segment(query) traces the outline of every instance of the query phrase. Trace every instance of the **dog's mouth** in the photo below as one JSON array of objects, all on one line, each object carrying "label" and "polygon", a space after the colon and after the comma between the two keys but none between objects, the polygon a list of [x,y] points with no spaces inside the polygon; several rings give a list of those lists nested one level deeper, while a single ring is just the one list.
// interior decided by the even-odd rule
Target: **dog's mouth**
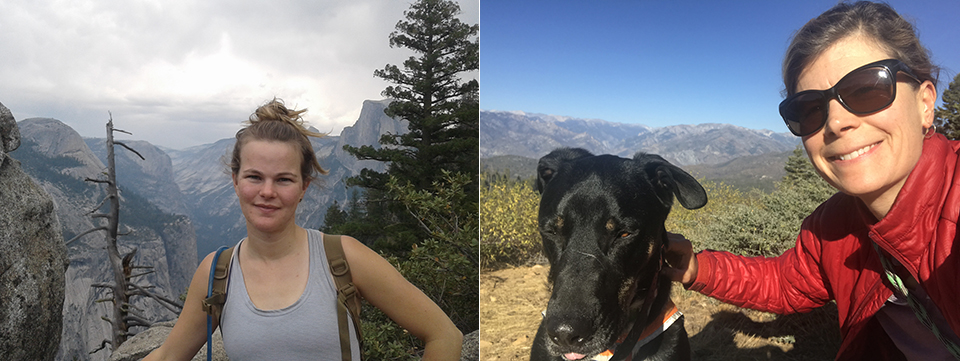
[{"label": "dog's mouth", "polygon": [[567,353],[562,355],[565,360],[573,361],[578,360],[584,359],[587,355],[576,353],[574,353],[570,352],[572,353]]},{"label": "dog's mouth", "polygon": [[585,340],[576,346],[568,345],[562,346],[555,339],[547,343],[551,354],[560,356],[567,361],[591,360],[601,355],[609,354],[613,346],[622,341],[637,323],[641,321],[644,306],[649,302],[647,294],[652,291],[646,281],[647,277],[632,276],[622,281],[618,294],[616,312],[600,312],[597,316],[596,325],[603,325],[596,329],[589,335],[584,335]]}]

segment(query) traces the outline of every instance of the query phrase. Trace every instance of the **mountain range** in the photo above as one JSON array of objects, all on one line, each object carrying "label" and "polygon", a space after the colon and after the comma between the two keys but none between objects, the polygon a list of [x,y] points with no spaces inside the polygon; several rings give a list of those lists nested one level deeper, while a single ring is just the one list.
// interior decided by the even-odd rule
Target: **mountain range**
[{"label": "mountain range", "polygon": [[638,124],[615,123],[597,119],[587,119],[513,111],[496,111],[480,110],[480,153],[482,168],[527,178],[535,176],[536,160],[558,147],[572,147],[583,148],[595,154],[612,154],[629,158],[638,152],[657,154],[698,176],[703,176],[745,187],[757,187],[767,190],[783,175],[783,165],[787,157],[799,144],[799,139],[788,132],[779,133],[768,130],[757,130],[726,124],[676,125],[656,128]]},{"label": "mountain range", "polygon": [[[143,160],[119,146],[116,151],[117,177],[121,192],[121,232],[129,233],[119,239],[121,255],[136,249],[135,263],[153,267],[155,272],[141,279],[142,285],[151,284],[160,295],[175,299],[185,292],[200,259],[222,245],[233,245],[247,233],[224,157],[231,152],[235,139],[224,139],[214,143],[178,150],[161,148],[144,141],[122,141],[144,156]],[[83,180],[103,178],[106,160],[105,138],[84,138],[62,121],[48,118],[30,118],[18,122],[23,144],[10,155],[20,162],[24,170],[53,197],[65,240],[99,225],[89,215],[104,197],[104,187]],[[106,360],[110,352],[102,351],[89,355],[109,334],[109,324],[99,318],[110,315],[108,304],[95,302],[106,295],[90,286],[96,283],[111,282],[103,234],[96,232],[82,237],[68,245],[70,264],[66,276],[66,293],[63,311],[64,319],[60,350],[56,360]],[[383,112],[389,101],[365,101],[357,122],[341,131],[340,135],[311,140],[320,164],[330,172],[309,189],[298,209],[297,223],[306,228],[319,228],[330,205],[334,203],[347,204],[348,194],[344,179],[358,174],[364,167],[380,171],[386,167],[377,161],[359,161],[342,150],[344,145],[379,147],[379,136],[388,133],[401,133],[407,131],[407,122],[388,117]],[[141,299],[134,304],[146,319],[157,321],[169,320],[177,316],[151,300]],[[116,119],[117,128],[123,128],[123,119]]]}]

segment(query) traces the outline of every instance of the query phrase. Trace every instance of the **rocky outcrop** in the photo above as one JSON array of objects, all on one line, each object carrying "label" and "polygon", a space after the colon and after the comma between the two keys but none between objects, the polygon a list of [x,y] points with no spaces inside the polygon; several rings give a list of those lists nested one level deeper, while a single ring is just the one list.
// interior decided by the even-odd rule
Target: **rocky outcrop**
[{"label": "rocky outcrop", "polygon": [[19,147],[20,141],[20,134],[15,119],[9,109],[0,102],[0,164],[2,164],[7,157],[7,153],[11,152]]},{"label": "rocky outcrop", "polygon": [[[105,167],[79,134],[65,124],[55,119],[33,118],[19,122],[22,138],[21,147],[12,155],[22,162],[24,171],[50,194],[66,240],[102,224],[89,216],[105,196],[103,186],[85,182],[83,178],[102,178]],[[120,214],[122,235],[117,242],[122,256],[136,249],[135,265],[152,267],[154,272],[134,280],[139,286],[153,286],[154,292],[170,299],[177,299],[189,284],[197,264],[195,233],[190,219],[183,215],[171,214],[158,207],[145,193],[160,192],[162,188],[138,188],[149,183],[130,179],[119,182],[121,202]],[[97,302],[110,294],[91,285],[114,282],[107,256],[104,232],[96,232],[84,236],[67,245],[70,265],[66,273],[66,286],[61,316],[63,321],[57,360],[81,360],[102,361],[109,357],[109,349],[91,354],[110,334],[111,325],[100,318],[111,315],[111,303]],[[163,157],[140,144],[151,162],[125,164],[117,167],[120,174],[140,174],[147,177],[172,179],[172,173],[163,174]],[[145,319],[155,322],[173,319],[177,315],[151,298],[135,297],[132,304]],[[146,328],[135,327],[130,331],[139,332]],[[118,153],[123,154],[127,150],[119,149]]]},{"label": "rocky outcrop", "polygon": [[464,335],[461,356],[461,361],[477,361],[479,358],[479,343],[478,332],[476,330],[468,334]]},{"label": "rocky outcrop", "polygon": [[[175,320],[169,322],[159,323],[147,330],[138,334],[121,345],[110,357],[109,361],[139,361],[162,344],[166,339],[175,323]],[[218,329],[213,335],[213,355],[212,360],[217,361],[224,361],[228,360],[223,347],[222,335]],[[200,351],[193,357],[192,361],[206,361],[207,347],[205,343]]]},{"label": "rocky outcrop", "polygon": [[[62,240],[61,227],[55,212],[52,198],[28,176],[21,170],[19,162],[8,156],[1,156],[0,161],[0,217],[0,336],[0,354],[6,360],[53,360],[58,350],[62,325],[61,312],[64,300],[65,279],[64,274],[68,266],[66,248]],[[12,133],[19,134],[8,110],[0,105],[0,136],[3,140],[3,154],[14,149],[8,148]],[[9,128],[9,123],[13,123],[14,128]]]}]

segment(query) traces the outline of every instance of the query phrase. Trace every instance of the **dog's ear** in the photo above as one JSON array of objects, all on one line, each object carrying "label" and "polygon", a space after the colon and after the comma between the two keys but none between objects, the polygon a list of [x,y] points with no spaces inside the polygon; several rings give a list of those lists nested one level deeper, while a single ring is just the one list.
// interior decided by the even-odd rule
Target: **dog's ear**
[{"label": "dog's ear", "polygon": [[556,175],[559,170],[561,165],[567,162],[593,155],[589,152],[580,148],[559,148],[540,158],[537,168],[537,191],[542,194],[545,188],[546,184],[550,182]]},{"label": "dog's ear", "polygon": [[671,164],[660,156],[641,153],[636,153],[634,160],[641,162],[644,170],[651,183],[657,188],[657,193],[663,203],[668,206],[672,204],[672,199],[674,195],[683,207],[689,209],[697,209],[703,207],[707,202],[707,196],[705,190],[694,177],[680,168]]}]

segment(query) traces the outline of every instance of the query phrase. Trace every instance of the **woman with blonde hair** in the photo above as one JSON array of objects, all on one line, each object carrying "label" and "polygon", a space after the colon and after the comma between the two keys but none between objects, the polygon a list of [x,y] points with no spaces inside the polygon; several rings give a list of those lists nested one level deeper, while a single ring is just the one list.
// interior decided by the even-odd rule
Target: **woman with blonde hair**
[{"label": "woman with blonde hair", "polygon": [[[308,187],[318,174],[326,174],[317,161],[308,137],[323,136],[304,128],[301,116],[305,111],[288,109],[281,100],[275,99],[256,110],[250,118],[248,126],[238,131],[230,165],[233,183],[246,222],[247,236],[236,245],[231,262],[226,302],[220,320],[213,319],[213,328],[220,327],[226,352],[231,360],[340,360],[341,354],[337,315],[337,290],[329,270],[320,232],[295,225],[296,210]],[[424,360],[459,360],[462,334],[440,308],[379,255],[352,237],[342,236],[342,248],[359,295],[425,343]],[[194,276],[180,317],[164,344],[144,360],[190,360],[207,340],[207,317],[202,308],[214,254],[210,253],[200,264]],[[351,326],[351,352],[353,360],[359,360],[359,343]]]}]

